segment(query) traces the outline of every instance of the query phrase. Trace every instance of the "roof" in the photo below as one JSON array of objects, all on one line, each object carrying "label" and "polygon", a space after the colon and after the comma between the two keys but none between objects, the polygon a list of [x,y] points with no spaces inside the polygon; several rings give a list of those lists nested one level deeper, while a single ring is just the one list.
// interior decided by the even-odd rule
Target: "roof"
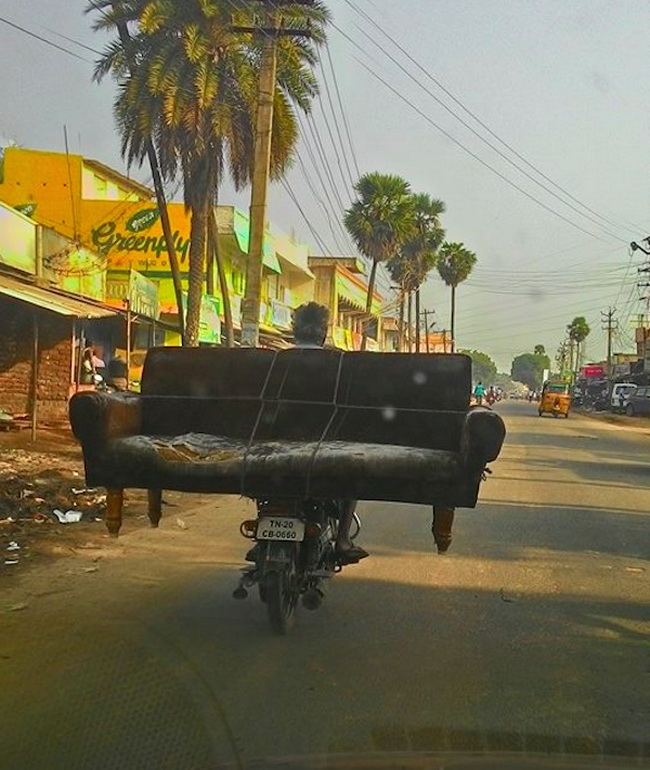
[{"label": "roof", "polygon": [[76,298],[28,283],[7,275],[0,274],[0,294],[32,305],[54,313],[72,318],[102,318],[118,315],[115,311],[94,303],[80,298]]},{"label": "roof", "polygon": [[366,270],[363,262],[359,258],[352,256],[318,256],[310,255],[308,259],[310,268],[327,267],[341,267],[346,268],[352,272],[365,274]]},{"label": "roof", "polygon": [[399,326],[398,319],[391,316],[383,316],[382,319],[382,324],[384,331],[399,331]]},{"label": "roof", "polygon": [[155,194],[153,190],[110,167],[94,159],[83,158],[84,165],[100,174],[117,182],[126,187],[130,188],[134,191],[147,198],[152,198]]}]

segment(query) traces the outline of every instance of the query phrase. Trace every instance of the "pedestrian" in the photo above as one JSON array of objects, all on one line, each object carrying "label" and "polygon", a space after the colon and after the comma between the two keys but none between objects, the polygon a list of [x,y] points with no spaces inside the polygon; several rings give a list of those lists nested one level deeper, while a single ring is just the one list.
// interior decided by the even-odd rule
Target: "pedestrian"
[{"label": "pedestrian", "polygon": [[482,381],[479,381],[475,387],[473,392],[477,405],[481,407],[486,390],[484,384],[483,386]]}]

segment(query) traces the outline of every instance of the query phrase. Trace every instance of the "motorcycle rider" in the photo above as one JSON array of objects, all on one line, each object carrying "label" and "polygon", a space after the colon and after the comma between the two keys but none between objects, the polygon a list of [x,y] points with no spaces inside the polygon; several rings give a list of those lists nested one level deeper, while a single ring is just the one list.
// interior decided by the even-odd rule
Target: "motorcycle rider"
[{"label": "motorcycle rider", "polygon": [[[293,330],[295,347],[306,349],[322,349],[325,345],[327,335],[329,318],[329,309],[315,302],[309,302],[296,309],[293,319]],[[337,501],[340,513],[336,547],[337,556],[343,565],[356,563],[370,555],[366,550],[354,544],[350,537],[350,531],[354,516],[357,500],[342,499]]]}]

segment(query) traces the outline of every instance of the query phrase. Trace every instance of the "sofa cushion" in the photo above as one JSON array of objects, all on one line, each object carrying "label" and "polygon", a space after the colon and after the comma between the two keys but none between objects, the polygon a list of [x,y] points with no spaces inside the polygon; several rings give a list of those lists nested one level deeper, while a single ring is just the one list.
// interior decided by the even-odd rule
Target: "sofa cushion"
[{"label": "sofa cushion", "polygon": [[[198,491],[238,491],[245,495],[257,496],[265,490],[275,494],[324,496],[328,489],[366,491],[362,498],[373,499],[373,489],[386,490],[376,498],[419,502],[422,494],[419,490],[436,485],[451,485],[459,480],[461,464],[458,453],[405,446],[337,441],[311,442],[256,442],[249,446],[245,441],[202,433],[190,433],[171,437],[139,435],[114,440],[103,459],[103,473],[120,478],[120,486],[162,488]],[[417,490],[408,486],[417,479]]]}]

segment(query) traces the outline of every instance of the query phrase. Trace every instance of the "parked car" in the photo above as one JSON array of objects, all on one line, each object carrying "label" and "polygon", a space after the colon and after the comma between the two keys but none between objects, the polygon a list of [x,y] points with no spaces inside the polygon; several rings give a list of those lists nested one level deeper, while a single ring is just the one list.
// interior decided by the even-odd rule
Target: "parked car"
[{"label": "parked car", "polygon": [[613,412],[623,413],[625,412],[630,395],[636,391],[637,385],[633,383],[623,382],[625,383],[615,383],[613,386],[610,398],[610,405]]},{"label": "parked car", "polygon": [[625,412],[628,416],[641,415],[646,416],[650,415],[650,386],[641,386],[636,389],[636,391],[629,396]]}]

